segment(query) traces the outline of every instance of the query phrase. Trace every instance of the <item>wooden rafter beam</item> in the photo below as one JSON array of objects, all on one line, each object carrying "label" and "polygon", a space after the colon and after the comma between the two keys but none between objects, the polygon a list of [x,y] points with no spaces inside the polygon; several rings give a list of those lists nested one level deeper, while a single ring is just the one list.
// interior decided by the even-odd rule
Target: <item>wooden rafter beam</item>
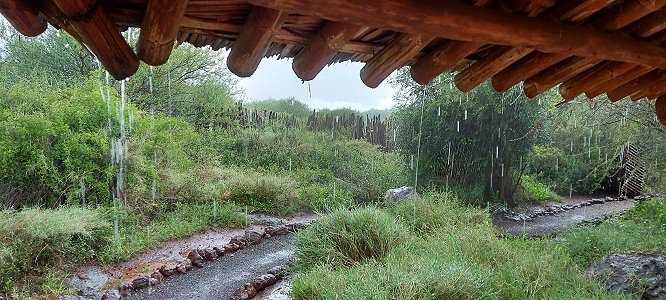
[{"label": "wooden rafter beam", "polygon": [[295,57],[292,65],[292,69],[299,78],[305,81],[313,80],[317,75],[349,41],[353,38],[356,33],[360,30],[361,26],[335,22],[326,22],[322,27],[309,42],[307,46]]},{"label": "wooden rafter beam", "polygon": [[578,95],[593,87],[601,82],[612,80],[626,73],[635,67],[635,65],[618,62],[604,62],[592,68],[575,76],[561,84],[559,88],[560,93],[565,100],[569,101],[573,99]]},{"label": "wooden rafter beam", "polygon": [[456,86],[462,91],[467,92],[471,90],[508,66],[530,53],[533,49],[525,48],[515,48],[503,46],[499,46],[492,51],[487,55],[459,73],[455,77]]},{"label": "wooden rafter beam", "polygon": [[174,41],[176,40],[185,11],[189,0],[149,0],[147,3],[137,46],[137,50],[139,58],[148,64],[155,66],[164,64],[168,59],[173,48]]},{"label": "wooden rafter beam", "polygon": [[35,1],[25,0],[0,0],[0,12],[11,25],[22,34],[28,36],[36,36],[44,32],[47,27],[47,23],[45,19],[41,17],[34,5]]},{"label": "wooden rafter beam", "polygon": [[666,29],[666,8],[662,8],[633,23],[622,31],[630,35],[642,38],[647,38],[652,36]]},{"label": "wooden rafter beam", "polygon": [[639,0],[637,1],[626,1],[612,8],[612,11],[605,13],[590,21],[591,25],[599,29],[609,31],[615,31],[621,29],[653,12],[659,10],[666,5],[666,0]]},{"label": "wooden rafter beam", "polygon": [[560,1],[552,10],[552,14],[558,19],[576,23],[585,20],[598,11],[617,1],[618,0],[583,0],[579,1]]},{"label": "wooden rafter beam", "polygon": [[246,21],[241,30],[237,40],[235,41],[227,59],[227,65],[229,70],[240,77],[249,77],[255,72],[259,64],[266,53],[272,41],[284,22],[288,14],[279,10],[256,6],[252,9]]},{"label": "wooden rafter beam", "polygon": [[610,100],[614,102],[618,101],[625,97],[629,96],[634,93],[641,90],[649,90],[650,86],[654,83],[666,79],[666,71],[662,70],[656,70],[648,73],[636,79],[632,80],[625,84],[611,91],[607,92],[607,95]]},{"label": "wooden rafter beam", "polygon": [[138,58],[114,25],[105,10],[101,6],[97,5],[95,0],[52,0],[60,12],[65,17],[67,24],[72,26],[81,40],[99,60],[113,77],[119,80],[124,79],[132,75],[137,71],[140,64]]},{"label": "wooden rafter beam", "polygon": [[501,3],[502,5],[512,12],[525,13],[530,17],[535,17],[539,15],[543,12],[550,8],[558,2],[555,0],[502,0]]},{"label": "wooden rafter beam", "polygon": [[410,72],[413,79],[420,84],[427,84],[440,74],[452,69],[460,61],[474,52],[483,45],[483,43],[455,41],[447,41],[442,44],[419,59],[415,64],[411,66]]},{"label": "wooden rafter beam", "polygon": [[[593,73],[588,73],[586,79],[577,76],[560,86],[560,93],[565,99],[570,100],[582,93],[596,86],[609,81],[616,84],[607,89],[600,92],[609,91],[622,85],[637,77],[631,78],[632,74],[625,74],[636,67],[635,64],[619,62],[613,62],[598,66]],[[614,19],[607,19],[607,24],[602,21],[601,25],[609,26],[618,26],[627,27],[625,32],[631,32],[635,35],[644,38],[650,37],[655,33],[660,31],[664,27],[663,23],[655,22],[655,17],[660,20],[666,1],[655,3],[654,1],[645,9],[659,9],[659,11],[653,12],[646,17],[628,25],[642,15],[646,15],[648,11],[644,10],[639,10],[636,2],[624,7],[627,10],[617,14],[617,8],[614,16],[625,21],[621,23],[617,23]],[[619,77],[630,78],[621,84],[617,84]],[[630,15],[628,18],[624,14]],[[596,95],[601,93],[592,93]]]},{"label": "wooden rafter beam", "polygon": [[545,70],[530,78],[524,82],[524,90],[525,94],[528,98],[532,98],[546,91],[561,82],[569,79],[575,75],[592,67],[601,61],[594,58],[587,58],[575,57],[570,59]]},{"label": "wooden rafter beam", "polygon": [[503,92],[522,81],[535,75],[541,71],[549,67],[566,59],[570,55],[564,54],[557,54],[545,53],[534,51],[522,59],[501,71],[496,75],[492,77],[492,82],[493,88],[497,91]]},{"label": "wooden rafter beam", "polygon": [[666,50],[651,43],[592,29],[558,23],[536,18],[522,17],[485,8],[476,7],[454,1],[415,1],[387,0],[377,3],[373,1],[341,0],[249,0],[253,4],[283,10],[309,14],[321,18],[356,24],[362,24],[409,33],[436,36],[458,40],[533,48],[545,52],[565,53],[596,58],[628,62],[666,68]]},{"label": "wooden rafter beam", "polygon": [[654,99],[664,95],[666,95],[666,80],[662,80],[657,82],[650,86],[647,96],[649,99]]},{"label": "wooden rafter beam", "polygon": [[634,66],[631,70],[618,76],[611,79],[595,86],[586,91],[585,90],[585,95],[591,99],[596,97],[604,93],[615,89],[651,71],[653,68],[642,66]]},{"label": "wooden rafter beam", "polygon": [[419,34],[411,34],[403,33],[390,43],[384,47],[381,51],[373,56],[365,65],[361,70],[360,75],[362,80],[368,87],[375,88],[394,71],[404,65],[425,47],[429,43],[433,40],[433,36],[426,36]]}]

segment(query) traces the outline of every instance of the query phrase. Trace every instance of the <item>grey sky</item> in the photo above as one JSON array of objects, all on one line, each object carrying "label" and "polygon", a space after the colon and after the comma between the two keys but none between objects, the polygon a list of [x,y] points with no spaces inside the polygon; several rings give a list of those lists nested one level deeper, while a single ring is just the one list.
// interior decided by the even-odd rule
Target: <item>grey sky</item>
[{"label": "grey sky", "polygon": [[240,87],[244,90],[248,100],[260,100],[268,98],[279,98],[294,97],[305,103],[312,108],[339,108],[346,107],[361,110],[376,108],[383,109],[392,107],[394,103],[393,98],[394,88],[385,81],[377,89],[372,89],[364,85],[359,76],[359,71],[364,65],[360,63],[341,63],[328,66],[310,83],[311,97],[308,88],[308,83],[302,83],[292,70],[291,66],[292,60],[269,58],[264,58],[255,74],[250,77],[239,80]]}]

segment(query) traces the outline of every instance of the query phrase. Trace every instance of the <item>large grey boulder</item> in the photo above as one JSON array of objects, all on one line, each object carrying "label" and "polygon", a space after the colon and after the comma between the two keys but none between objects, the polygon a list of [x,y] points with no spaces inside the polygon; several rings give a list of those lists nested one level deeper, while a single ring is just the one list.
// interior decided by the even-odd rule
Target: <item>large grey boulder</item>
[{"label": "large grey boulder", "polygon": [[414,196],[418,196],[418,194],[414,188],[412,187],[407,186],[403,186],[403,187],[392,189],[387,190],[384,195],[385,200],[387,200],[397,202],[410,197]]},{"label": "large grey boulder", "polygon": [[93,299],[100,299],[104,293],[103,288],[109,279],[109,275],[98,267],[90,267],[85,269],[82,273],[65,280],[65,285],[78,291],[78,294],[84,298]]},{"label": "large grey boulder", "polygon": [[592,276],[597,278],[606,284],[610,292],[627,292],[637,294],[643,299],[666,299],[666,254],[614,254],[594,264],[588,271]]}]

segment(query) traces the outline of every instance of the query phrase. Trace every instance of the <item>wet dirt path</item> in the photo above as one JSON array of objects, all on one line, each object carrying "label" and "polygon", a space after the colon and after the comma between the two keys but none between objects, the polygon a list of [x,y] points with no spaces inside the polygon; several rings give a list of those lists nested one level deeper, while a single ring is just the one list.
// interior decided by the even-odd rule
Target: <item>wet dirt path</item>
[{"label": "wet dirt path", "polygon": [[[627,210],[634,206],[634,200],[630,199],[628,200],[607,202],[586,206],[564,211],[553,215],[545,215],[533,218],[523,221],[512,220],[497,216],[493,218],[493,222],[500,232],[510,235],[519,235],[526,234],[531,237],[548,236],[556,235],[557,233],[586,221],[590,221]],[[592,198],[579,197],[565,200],[561,205],[572,205],[589,200]]]}]

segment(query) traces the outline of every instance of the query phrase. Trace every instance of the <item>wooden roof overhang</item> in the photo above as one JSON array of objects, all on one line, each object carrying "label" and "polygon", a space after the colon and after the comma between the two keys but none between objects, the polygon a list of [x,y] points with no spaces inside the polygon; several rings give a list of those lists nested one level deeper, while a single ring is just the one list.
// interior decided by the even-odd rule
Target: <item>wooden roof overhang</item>
[{"label": "wooden roof overhang", "polygon": [[[495,91],[505,91],[522,81],[525,95],[532,98],[559,84],[559,91],[566,102],[582,94],[591,99],[604,93],[614,102],[629,96],[634,101],[645,98],[656,99],[656,111],[661,122],[666,124],[666,51],[663,47],[666,37],[666,0],[373,0],[18,0],[0,0],[0,11],[18,31],[27,36],[35,36],[44,32],[48,23],[65,30],[87,46],[115,78],[122,79],[136,73],[140,60],[150,65],[165,64],[175,43],[188,42],[198,47],[229,48],[228,68],[238,76],[247,77],[254,73],[263,57],[293,58],[293,71],[302,80],[311,80],[328,64],[345,61],[365,62],[359,76],[368,87],[376,87],[399,67],[410,65],[412,78],[420,84],[426,84],[443,72],[456,72],[455,85],[465,93],[490,78]],[[142,28],[135,52],[120,33],[130,27]]]}]

